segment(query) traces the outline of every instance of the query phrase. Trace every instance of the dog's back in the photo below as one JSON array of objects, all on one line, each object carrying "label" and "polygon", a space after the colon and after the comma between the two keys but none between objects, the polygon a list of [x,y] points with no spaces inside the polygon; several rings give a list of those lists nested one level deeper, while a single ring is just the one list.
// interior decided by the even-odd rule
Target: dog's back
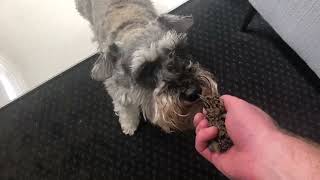
[{"label": "dog's back", "polygon": [[121,41],[123,44],[131,40],[137,32],[140,32],[149,22],[157,17],[157,15],[153,7],[152,3],[148,0],[76,0],[76,5],[78,10],[84,18],[86,18],[90,22],[95,35],[95,39],[103,50],[104,46],[106,47],[115,41]]}]

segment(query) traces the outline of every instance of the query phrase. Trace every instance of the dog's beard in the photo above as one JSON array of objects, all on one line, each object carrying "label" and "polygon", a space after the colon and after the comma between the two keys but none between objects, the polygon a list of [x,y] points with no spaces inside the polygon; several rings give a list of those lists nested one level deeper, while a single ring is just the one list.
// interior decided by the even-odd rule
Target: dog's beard
[{"label": "dog's beard", "polygon": [[[192,103],[187,103],[180,99],[178,95],[169,95],[165,90],[161,90],[163,91],[155,92],[154,97],[154,122],[164,130],[167,132],[177,131],[183,131],[191,129],[193,126],[193,119],[196,113],[201,112],[203,108],[202,100],[198,100]],[[197,73],[195,74],[196,78],[199,83],[202,90],[202,96],[213,96],[218,95],[217,84],[213,76],[210,72],[203,70],[197,66],[195,66]]]}]

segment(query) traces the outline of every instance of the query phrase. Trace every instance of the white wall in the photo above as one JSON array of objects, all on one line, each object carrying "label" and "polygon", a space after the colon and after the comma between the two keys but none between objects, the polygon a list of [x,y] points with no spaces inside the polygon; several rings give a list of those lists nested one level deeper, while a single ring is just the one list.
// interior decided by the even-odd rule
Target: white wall
[{"label": "white wall", "polygon": [[[78,13],[75,8],[74,0],[0,0],[0,56],[4,57],[16,71],[11,73],[19,72],[26,86],[26,90],[32,89],[47,80],[67,69],[95,52],[96,46],[91,40],[93,36],[89,27],[88,22],[83,19]],[[159,13],[163,13],[173,9],[187,0],[152,0]]]},{"label": "white wall", "polygon": [[151,0],[153,3],[159,14],[166,13],[174,9],[184,3],[188,1],[189,0]]},{"label": "white wall", "polygon": [[0,107],[15,99],[21,95],[25,92],[27,88],[25,83],[20,72],[17,70],[16,66],[9,61],[7,61],[4,57],[0,55]]},{"label": "white wall", "polygon": [[80,60],[95,52],[95,45],[91,43],[91,33],[87,22],[80,17],[75,9],[74,0],[0,0],[0,53],[13,64],[15,64],[17,69],[21,72],[28,87],[34,87],[66,69],[75,64]]}]

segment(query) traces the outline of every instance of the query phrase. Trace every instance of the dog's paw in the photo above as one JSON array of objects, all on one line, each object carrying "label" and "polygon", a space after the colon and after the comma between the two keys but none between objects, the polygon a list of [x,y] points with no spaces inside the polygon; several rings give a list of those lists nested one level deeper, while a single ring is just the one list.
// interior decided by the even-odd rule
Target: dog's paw
[{"label": "dog's paw", "polygon": [[132,134],[133,136],[135,132],[137,128],[138,127],[134,127],[129,125],[130,126],[122,125],[121,126],[122,132],[126,135],[132,136]]},{"label": "dog's paw", "polygon": [[132,136],[134,134],[138,127],[139,123],[139,117],[138,113],[128,113],[131,110],[127,110],[126,113],[120,113],[119,116],[119,120],[121,127],[122,130],[124,134]]}]

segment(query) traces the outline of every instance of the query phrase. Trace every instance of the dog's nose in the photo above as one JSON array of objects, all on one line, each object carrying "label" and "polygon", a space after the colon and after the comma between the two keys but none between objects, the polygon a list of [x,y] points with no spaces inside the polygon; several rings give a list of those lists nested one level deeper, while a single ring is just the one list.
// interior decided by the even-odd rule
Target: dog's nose
[{"label": "dog's nose", "polygon": [[193,102],[199,99],[202,92],[202,89],[201,88],[196,86],[193,86],[191,87],[185,92],[183,96],[184,100],[185,100],[189,102]]}]

